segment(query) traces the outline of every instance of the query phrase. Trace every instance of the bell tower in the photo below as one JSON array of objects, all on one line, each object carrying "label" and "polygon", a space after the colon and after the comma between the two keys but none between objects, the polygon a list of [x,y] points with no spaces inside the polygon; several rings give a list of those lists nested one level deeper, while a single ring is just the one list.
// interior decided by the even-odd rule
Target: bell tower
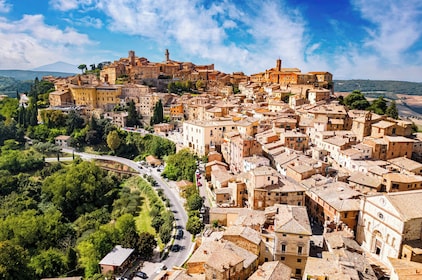
[{"label": "bell tower", "polygon": [[165,54],[165,60],[167,63],[170,59],[169,58],[169,54],[170,56],[168,49],[166,49]]}]

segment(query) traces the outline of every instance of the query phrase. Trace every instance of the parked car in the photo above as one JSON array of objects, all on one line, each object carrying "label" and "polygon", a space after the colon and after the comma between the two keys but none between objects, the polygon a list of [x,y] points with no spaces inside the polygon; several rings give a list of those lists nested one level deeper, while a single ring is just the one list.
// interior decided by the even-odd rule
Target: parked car
[{"label": "parked car", "polygon": [[137,276],[143,279],[147,279],[148,277],[146,273],[141,271],[138,271],[134,274]]},{"label": "parked car", "polygon": [[161,266],[157,269],[156,273],[159,273],[163,270],[167,270],[167,267],[164,265],[159,265]]},{"label": "parked car", "polygon": [[171,250],[174,252],[176,252],[180,251],[180,246],[181,245],[175,244],[173,245]]},{"label": "parked car", "polygon": [[177,231],[176,238],[178,239],[182,239],[184,234],[182,229],[178,229]]}]

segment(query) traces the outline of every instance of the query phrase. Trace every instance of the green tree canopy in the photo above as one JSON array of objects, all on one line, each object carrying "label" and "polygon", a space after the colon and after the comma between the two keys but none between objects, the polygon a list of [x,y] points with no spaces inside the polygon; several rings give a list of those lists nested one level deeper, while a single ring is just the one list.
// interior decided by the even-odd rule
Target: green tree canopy
[{"label": "green tree canopy", "polygon": [[166,164],[165,168],[163,172],[163,176],[176,181],[183,180],[193,181],[196,168],[196,158],[188,149],[184,149],[173,155],[167,156]]},{"label": "green tree canopy", "polygon": [[398,111],[395,100],[391,101],[387,109],[386,110],[386,115],[394,119],[398,119],[399,117]]},{"label": "green tree canopy", "polygon": [[116,130],[112,130],[107,136],[107,144],[110,149],[114,152],[118,149],[122,142],[120,137],[117,131]]},{"label": "green tree canopy", "polygon": [[49,248],[51,249],[43,250],[37,255],[32,258],[31,259],[29,266],[33,268],[37,276],[41,278],[50,277],[54,277],[59,276],[64,274],[68,271],[67,260],[66,255],[59,250],[54,248]]},{"label": "green tree canopy", "polygon": [[152,119],[151,117],[150,125],[158,124],[163,122],[164,118],[163,111],[163,106],[161,100],[161,99],[155,104],[154,108],[153,113]]},{"label": "green tree canopy", "polygon": [[44,200],[52,202],[59,209],[63,212],[63,215],[73,221],[79,216],[85,213],[90,212],[102,206],[111,204],[116,195],[113,191],[116,184],[116,179],[112,177],[93,163],[89,162],[76,162],[67,168],[55,173],[43,182],[42,189]]},{"label": "green tree canopy", "polygon": [[380,115],[384,115],[387,107],[386,102],[383,96],[381,96],[379,97],[373,101],[368,109],[373,112]]},{"label": "green tree canopy", "polygon": [[366,109],[370,106],[370,104],[366,99],[364,95],[360,91],[356,90],[351,93],[344,98],[344,104],[350,108],[351,109],[365,110]]},{"label": "green tree canopy", "polygon": [[198,216],[194,215],[190,216],[189,217],[186,226],[186,230],[190,232],[190,233],[194,235],[199,234],[202,230],[204,226],[203,222],[201,220]]},{"label": "green tree canopy", "polygon": [[27,256],[27,252],[20,245],[16,245],[9,241],[2,241],[0,244],[0,279],[13,279],[22,280],[33,279],[33,274],[31,269],[27,265],[29,261]]},{"label": "green tree canopy", "polygon": [[153,255],[153,251],[157,245],[157,243],[153,235],[149,233],[145,232],[142,232],[139,237],[138,250],[140,254],[143,259],[147,260],[151,259],[152,255]]},{"label": "green tree canopy", "polygon": [[136,126],[140,124],[138,112],[136,111],[135,104],[133,100],[132,100],[128,103],[127,110],[128,114],[126,122],[126,126],[131,127],[132,127]]}]

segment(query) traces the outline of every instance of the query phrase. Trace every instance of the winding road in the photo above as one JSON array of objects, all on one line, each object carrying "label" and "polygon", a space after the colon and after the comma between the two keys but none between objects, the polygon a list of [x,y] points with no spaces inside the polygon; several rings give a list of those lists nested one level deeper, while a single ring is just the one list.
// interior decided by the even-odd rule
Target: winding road
[{"label": "winding road", "polygon": [[131,160],[125,158],[105,155],[98,155],[74,151],[73,149],[67,148],[63,148],[62,151],[68,153],[76,155],[80,157],[84,160],[93,160],[97,159],[115,161],[126,165],[135,170],[139,171],[139,175],[147,174],[152,176],[158,184],[156,188],[162,188],[165,195],[171,202],[170,210],[174,213],[175,221],[177,227],[183,230],[183,237],[180,239],[174,239],[174,244],[178,244],[180,247],[180,251],[176,252],[169,251],[168,257],[160,262],[146,262],[144,267],[141,269],[148,275],[150,279],[154,279],[158,274],[157,269],[163,265],[165,265],[169,268],[182,266],[190,255],[193,244],[191,234],[185,230],[186,223],[188,218],[185,210],[183,206],[183,199],[180,197],[179,192],[173,182],[165,182],[160,175],[160,172],[151,167],[139,167],[137,163]]}]

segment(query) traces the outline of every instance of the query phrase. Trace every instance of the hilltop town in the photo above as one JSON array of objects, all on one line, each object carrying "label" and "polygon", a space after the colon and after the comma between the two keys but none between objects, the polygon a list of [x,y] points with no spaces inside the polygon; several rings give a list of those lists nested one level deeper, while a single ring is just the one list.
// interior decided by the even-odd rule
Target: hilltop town
[{"label": "hilltop town", "polygon": [[[151,125],[155,133],[174,140],[178,150],[187,148],[199,157],[206,158],[203,177],[197,178],[212,204],[208,214],[210,223],[217,225],[220,230],[207,229],[187,263],[185,270],[163,271],[159,279],[354,279],[417,279],[422,276],[422,191],[422,136],[412,131],[412,122],[365,110],[350,109],[334,94],[333,75],[325,71],[302,72],[297,68],[284,68],[281,59],[275,59],[274,67],[248,76],[241,72],[227,74],[214,69],[214,65],[199,65],[171,60],[170,53],[166,49],[163,62],[152,62],[130,50],[128,56],[104,66],[98,76],[85,74],[64,78],[44,77],[55,84],[55,90],[49,94],[50,107],[46,110],[76,111],[87,118],[93,117],[110,119],[112,123],[123,129],[135,131],[143,125],[127,125],[128,111],[114,109],[132,102],[145,127]],[[162,106],[163,122],[152,123],[158,102]],[[320,241],[313,237],[318,230],[324,235]]]}]

